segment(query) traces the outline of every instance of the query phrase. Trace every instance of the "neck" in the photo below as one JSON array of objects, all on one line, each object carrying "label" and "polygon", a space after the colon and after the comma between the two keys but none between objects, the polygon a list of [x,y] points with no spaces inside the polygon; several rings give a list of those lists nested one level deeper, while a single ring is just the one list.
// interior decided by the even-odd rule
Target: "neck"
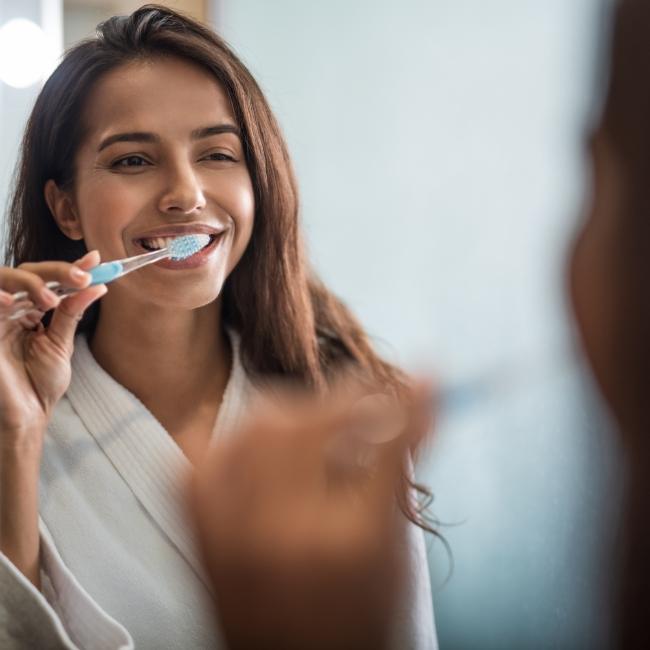
[{"label": "neck", "polygon": [[106,372],[131,392],[172,432],[209,403],[218,407],[230,374],[230,347],[221,326],[221,299],[200,308],[191,310],[172,310],[149,305],[144,309],[115,304],[108,300],[110,293],[102,301],[102,309],[90,346],[93,356]]}]

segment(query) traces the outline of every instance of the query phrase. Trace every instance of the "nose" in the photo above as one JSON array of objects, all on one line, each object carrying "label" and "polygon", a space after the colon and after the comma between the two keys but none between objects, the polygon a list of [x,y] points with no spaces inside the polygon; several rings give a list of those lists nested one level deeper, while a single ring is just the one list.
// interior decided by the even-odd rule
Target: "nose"
[{"label": "nose", "polygon": [[189,214],[200,211],[207,205],[200,179],[190,164],[180,164],[171,169],[166,180],[166,185],[160,197],[159,204],[159,211],[170,214]]}]

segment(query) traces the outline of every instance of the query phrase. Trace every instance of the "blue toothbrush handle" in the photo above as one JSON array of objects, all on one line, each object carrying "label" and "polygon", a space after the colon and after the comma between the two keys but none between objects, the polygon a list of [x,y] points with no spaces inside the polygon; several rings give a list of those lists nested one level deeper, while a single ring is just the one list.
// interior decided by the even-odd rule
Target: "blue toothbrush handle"
[{"label": "blue toothbrush handle", "polygon": [[108,283],[118,278],[123,272],[123,265],[118,261],[113,261],[100,264],[88,271],[92,277],[90,286]]},{"label": "blue toothbrush handle", "polygon": [[[123,264],[119,261],[113,261],[100,264],[87,272],[91,274],[91,281],[89,286],[108,283],[120,277],[124,271]],[[8,316],[9,320],[15,320],[29,313],[34,310],[34,306],[25,290],[13,294],[14,306],[13,310]],[[82,289],[67,287],[56,281],[51,281],[46,283],[46,287],[58,296],[63,297],[76,293]]]},{"label": "blue toothbrush handle", "polygon": [[[100,264],[87,272],[91,275],[91,283],[87,286],[93,286],[99,284],[106,284],[120,277],[124,270],[121,261],[113,261]],[[57,295],[62,297],[67,296],[79,291],[81,289],[66,287],[57,282],[49,282],[45,285]]]}]

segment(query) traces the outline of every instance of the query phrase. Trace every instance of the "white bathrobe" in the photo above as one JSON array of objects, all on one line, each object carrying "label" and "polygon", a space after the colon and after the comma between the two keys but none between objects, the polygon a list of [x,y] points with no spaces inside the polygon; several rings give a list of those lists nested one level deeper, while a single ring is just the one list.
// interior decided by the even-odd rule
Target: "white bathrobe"
[{"label": "white bathrobe", "polygon": [[[84,337],[77,336],[72,363],[72,378],[69,390],[57,406],[46,435],[40,483],[40,512],[42,593],[35,589],[4,555],[0,554],[0,649],[5,650],[89,649],[110,650],[135,647],[139,650],[225,648],[212,615],[208,583],[195,549],[191,526],[184,511],[184,485],[191,466],[172,438],[138,399],[103,370],[94,359]],[[437,647],[423,535],[420,530],[410,525],[407,551],[409,560],[409,593],[400,607],[395,646],[401,650],[430,650]],[[236,428],[255,389],[240,363],[237,337],[233,335],[233,366],[213,434],[221,437]]]}]

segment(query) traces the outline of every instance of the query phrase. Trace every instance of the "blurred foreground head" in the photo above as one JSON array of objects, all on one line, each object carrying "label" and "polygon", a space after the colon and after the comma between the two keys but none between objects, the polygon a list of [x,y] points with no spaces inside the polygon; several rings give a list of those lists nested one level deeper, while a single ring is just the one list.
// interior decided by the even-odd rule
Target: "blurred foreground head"
[{"label": "blurred foreground head", "polygon": [[571,290],[574,307],[585,350],[601,390],[619,426],[628,462],[628,487],[621,590],[618,598],[620,629],[617,647],[650,648],[650,463],[650,255],[650,3],[646,0],[622,0],[616,7],[607,92],[601,118],[592,136],[593,196],[571,258]]}]

